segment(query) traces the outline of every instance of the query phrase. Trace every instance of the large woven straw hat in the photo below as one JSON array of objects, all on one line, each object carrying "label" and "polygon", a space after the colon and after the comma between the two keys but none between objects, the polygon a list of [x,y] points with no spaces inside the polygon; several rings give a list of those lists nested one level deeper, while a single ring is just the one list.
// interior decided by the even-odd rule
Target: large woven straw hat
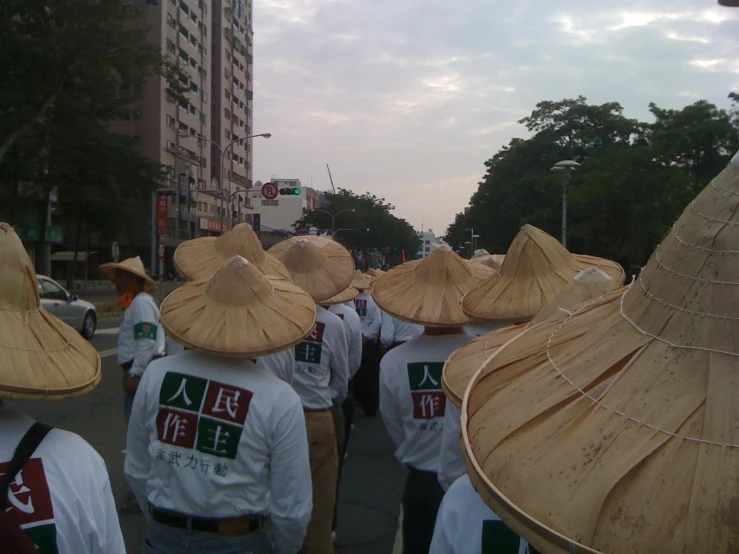
[{"label": "large woven straw hat", "polygon": [[283,263],[292,277],[294,283],[310,294],[314,301],[319,302],[334,296],[348,287],[351,283],[354,271],[354,264],[350,252],[340,244],[330,239],[316,236],[301,236],[288,239],[273,246],[268,252]]},{"label": "large woven straw hat", "polygon": [[0,273],[0,398],[36,400],[41,399],[57,399],[85,394],[95,388],[101,379],[101,361],[94,347],[75,330],[41,308],[35,270],[20,240],[11,226],[6,223],[0,223],[0,259],[3,263],[3,269]]},{"label": "large woven straw hat", "polygon": [[350,286],[345,289],[339,293],[327,299],[320,302],[320,306],[328,306],[337,304],[341,304],[355,299],[359,295],[359,291],[353,287]]},{"label": "large woven straw hat", "polygon": [[474,264],[479,264],[485,266],[494,270],[498,272],[505,259],[505,255],[494,255],[490,254],[485,256],[474,257],[469,260],[469,263]]},{"label": "large woven straw hat", "polygon": [[386,272],[382,270],[377,268],[369,268],[366,272],[367,275],[373,278],[376,278],[385,273]]},{"label": "large woven straw hat", "polygon": [[[555,296],[530,323],[509,327],[505,327],[477,338],[454,352],[446,361],[442,376],[442,386],[448,398],[457,406],[461,407],[463,395],[472,377],[480,368],[498,349],[531,325],[544,321],[564,319],[584,303],[598,298],[614,290],[616,285],[612,278],[598,268],[589,268],[576,275],[573,281]],[[508,382],[502,379],[496,382],[500,387]],[[507,378],[515,378],[516,374],[509,374]]]},{"label": "large woven straw hat", "polygon": [[377,304],[387,313],[401,320],[432,327],[455,327],[462,326],[471,320],[461,310],[460,300],[465,293],[480,282],[483,277],[473,267],[460,257],[445,243],[433,244],[433,250],[425,259],[411,261],[395,267],[377,279],[374,284],[373,296]]},{"label": "large woven straw hat", "polygon": [[[736,517],[739,498],[739,413],[736,408],[739,361],[739,160],[739,155],[687,208],[659,246],[634,284],[605,296],[563,320],[536,324],[501,348],[474,377],[465,395],[462,411],[464,443],[473,483],[491,508],[539,550],[547,552],[642,552],[691,553],[739,551]],[[500,387],[507,374],[516,376]]]},{"label": "large woven straw hat", "polygon": [[312,332],[316,316],[316,305],[306,292],[281,278],[265,276],[256,266],[240,256],[231,259],[209,279],[202,279],[187,283],[167,296],[161,306],[161,323],[177,342],[195,350],[218,356],[241,358],[253,358],[285,350],[299,343]]},{"label": "large woven straw hat", "polygon": [[291,280],[290,274],[284,266],[272,256],[264,252],[258,237],[249,224],[242,223],[218,237],[203,237],[183,242],[176,250],[174,256],[174,262],[178,270],[188,279],[208,278],[224,265],[224,263],[234,256],[240,256],[246,259],[266,275],[278,276],[284,279]]},{"label": "large woven straw hat", "polygon": [[472,257],[471,256],[471,260],[475,260],[477,259],[486,257],[492,255],[485,249],[479,249],[475,250]]},{"label": "large woven straw hat", "polygon": [[369,274],[363,273],[359,270],[355,270],[351,283],[351,287],[361,292],[367,291],[372,288],[375,280]]},{"label": "large woven straw hat", "polygon": [[498,273],[468,293],[461,303],[465,313],[474,318],[493,321],[517,323],[529,321],[561,290],[569,284],[579,272],[590,267],[600,268],[620,285],[624,278],[623,268],[615,262],[591,256],[573,255],[554,238],[543,231],[530,225],[524,225],[512,243]]},{"label": "large woven straw hat", "polygon": [[138,256],[133,258],[129,258],[117,263],[108,263],[100,265],[99,270],[104,277],[115,282],[118,273],[122,271],[127,272],[143,279],[145,283],[144,290],[150,293],[156,291],[156,283],[153,278],[147,274],[141,258]]}]

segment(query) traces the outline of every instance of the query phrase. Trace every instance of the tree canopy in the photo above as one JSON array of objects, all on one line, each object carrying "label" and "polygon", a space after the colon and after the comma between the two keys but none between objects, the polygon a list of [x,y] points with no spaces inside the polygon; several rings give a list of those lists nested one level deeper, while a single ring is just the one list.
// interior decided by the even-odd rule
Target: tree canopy
[{"label": "tree canopy", "polygon": [[[447,240],[458,249],[469,239],[470,229],[480,236],[478,246],[494,253],[504,253],[523,224],[530,223],[557,237],[561,234],[563,174],[549,171],[560,160],[574,160],[582,165],[569,175],[567,206],[568,248],[572,252],[607,257],[626,265],[642,265],[687,204],[723,167],[739,146],[739,119],[736,108],[727,112],[702,99],[680,110],[663,109],[654,104],[649,106],[655,121],[650,123],[625,118],[618,102],[590,106],[584,97],[553,102],[539,102],[532,114],[520,121],[535,134],[528,139],[515,138],[484,163],[486,171],[465,213],[459,213],[447,231]],[[731,94],[736,107],[739,97]]]},{"label": "tree canopy", "polygon": [[334,218],[335,239],[353,251],[362,251],[366,254],[372,249],[377,249],[380,253],[384,253],[390,264],[400,263],[403,250],[408,260],[413,259],[420,248],[421,241],[414,229],[407,221],[392,214],[394,207],[384,200],[369,193],[359,195],[349,190],[339,189],[336,194],[326,193],[327,204],[318,210],[307,213],[296,222],[295,227],[299,229],[307,229],[314,226],[322,230],[330,232],[332,228],[332,220],[328,214],[337,214]]}]

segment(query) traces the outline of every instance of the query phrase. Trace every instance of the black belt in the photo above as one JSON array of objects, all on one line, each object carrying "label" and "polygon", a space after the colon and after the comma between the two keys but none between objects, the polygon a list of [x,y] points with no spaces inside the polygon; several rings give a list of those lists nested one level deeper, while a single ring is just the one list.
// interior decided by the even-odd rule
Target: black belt
[{"label": "black belt", "polygon": [[195,531],[210,532],[222,535],[242,535],[259,529],[264,525],[265,516],[241,516],[220,519],[191,516],[168,510],[151,507],[150,513],[154,521],[167,526]]},{"label": "black belt", "polygon": [[324,408],[320,408],[316,409],[312,408],[308,408],[304,407],[304,412],[314,413],[315,412],[327,412],[331,410],[331,408],[330,407]]},{"label": "black belt", "polygon": [[[132,368],[133,362],[135,360],[130,360],[132,361],[125,362],[121,364],[120,365],[124,372],[129,370]],[[163,355],[158,355],[152,356],[150,362],[161,358],[166,357],[166,354],[161,354]]]}]

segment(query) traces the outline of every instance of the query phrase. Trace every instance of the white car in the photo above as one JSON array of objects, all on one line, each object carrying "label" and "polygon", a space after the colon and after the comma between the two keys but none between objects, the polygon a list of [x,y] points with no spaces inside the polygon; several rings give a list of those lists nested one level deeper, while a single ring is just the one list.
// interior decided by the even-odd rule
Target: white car
[{"label": "white car", "polygon": [[79,299],[76,294],[71,294],[54,280],[42,275],[37,275],[39,296],[41,300],[41,306],[55,316],[79,331],[88,340],[92,339],[95,333],[97,324],[97,313],[94,305],[89,302]]}]

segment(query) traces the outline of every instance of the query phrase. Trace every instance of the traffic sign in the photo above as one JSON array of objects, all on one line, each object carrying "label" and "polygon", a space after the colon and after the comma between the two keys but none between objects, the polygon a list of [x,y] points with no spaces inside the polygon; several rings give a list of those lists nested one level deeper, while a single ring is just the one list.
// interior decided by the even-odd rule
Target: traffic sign
[{"label": "traffic sign", "polygon": [[111,253],[113,260],[113,262],[117,263],[119,261],[119,257],[120,253],[119,246],[117,242],[113,242],[111,246]]},{"label": "traffic sign", "polygon": [[274,200],[278,195],[278,187],[274,183],[268,182],[263,185],[261,189],[262,196],[268,200]]}]

